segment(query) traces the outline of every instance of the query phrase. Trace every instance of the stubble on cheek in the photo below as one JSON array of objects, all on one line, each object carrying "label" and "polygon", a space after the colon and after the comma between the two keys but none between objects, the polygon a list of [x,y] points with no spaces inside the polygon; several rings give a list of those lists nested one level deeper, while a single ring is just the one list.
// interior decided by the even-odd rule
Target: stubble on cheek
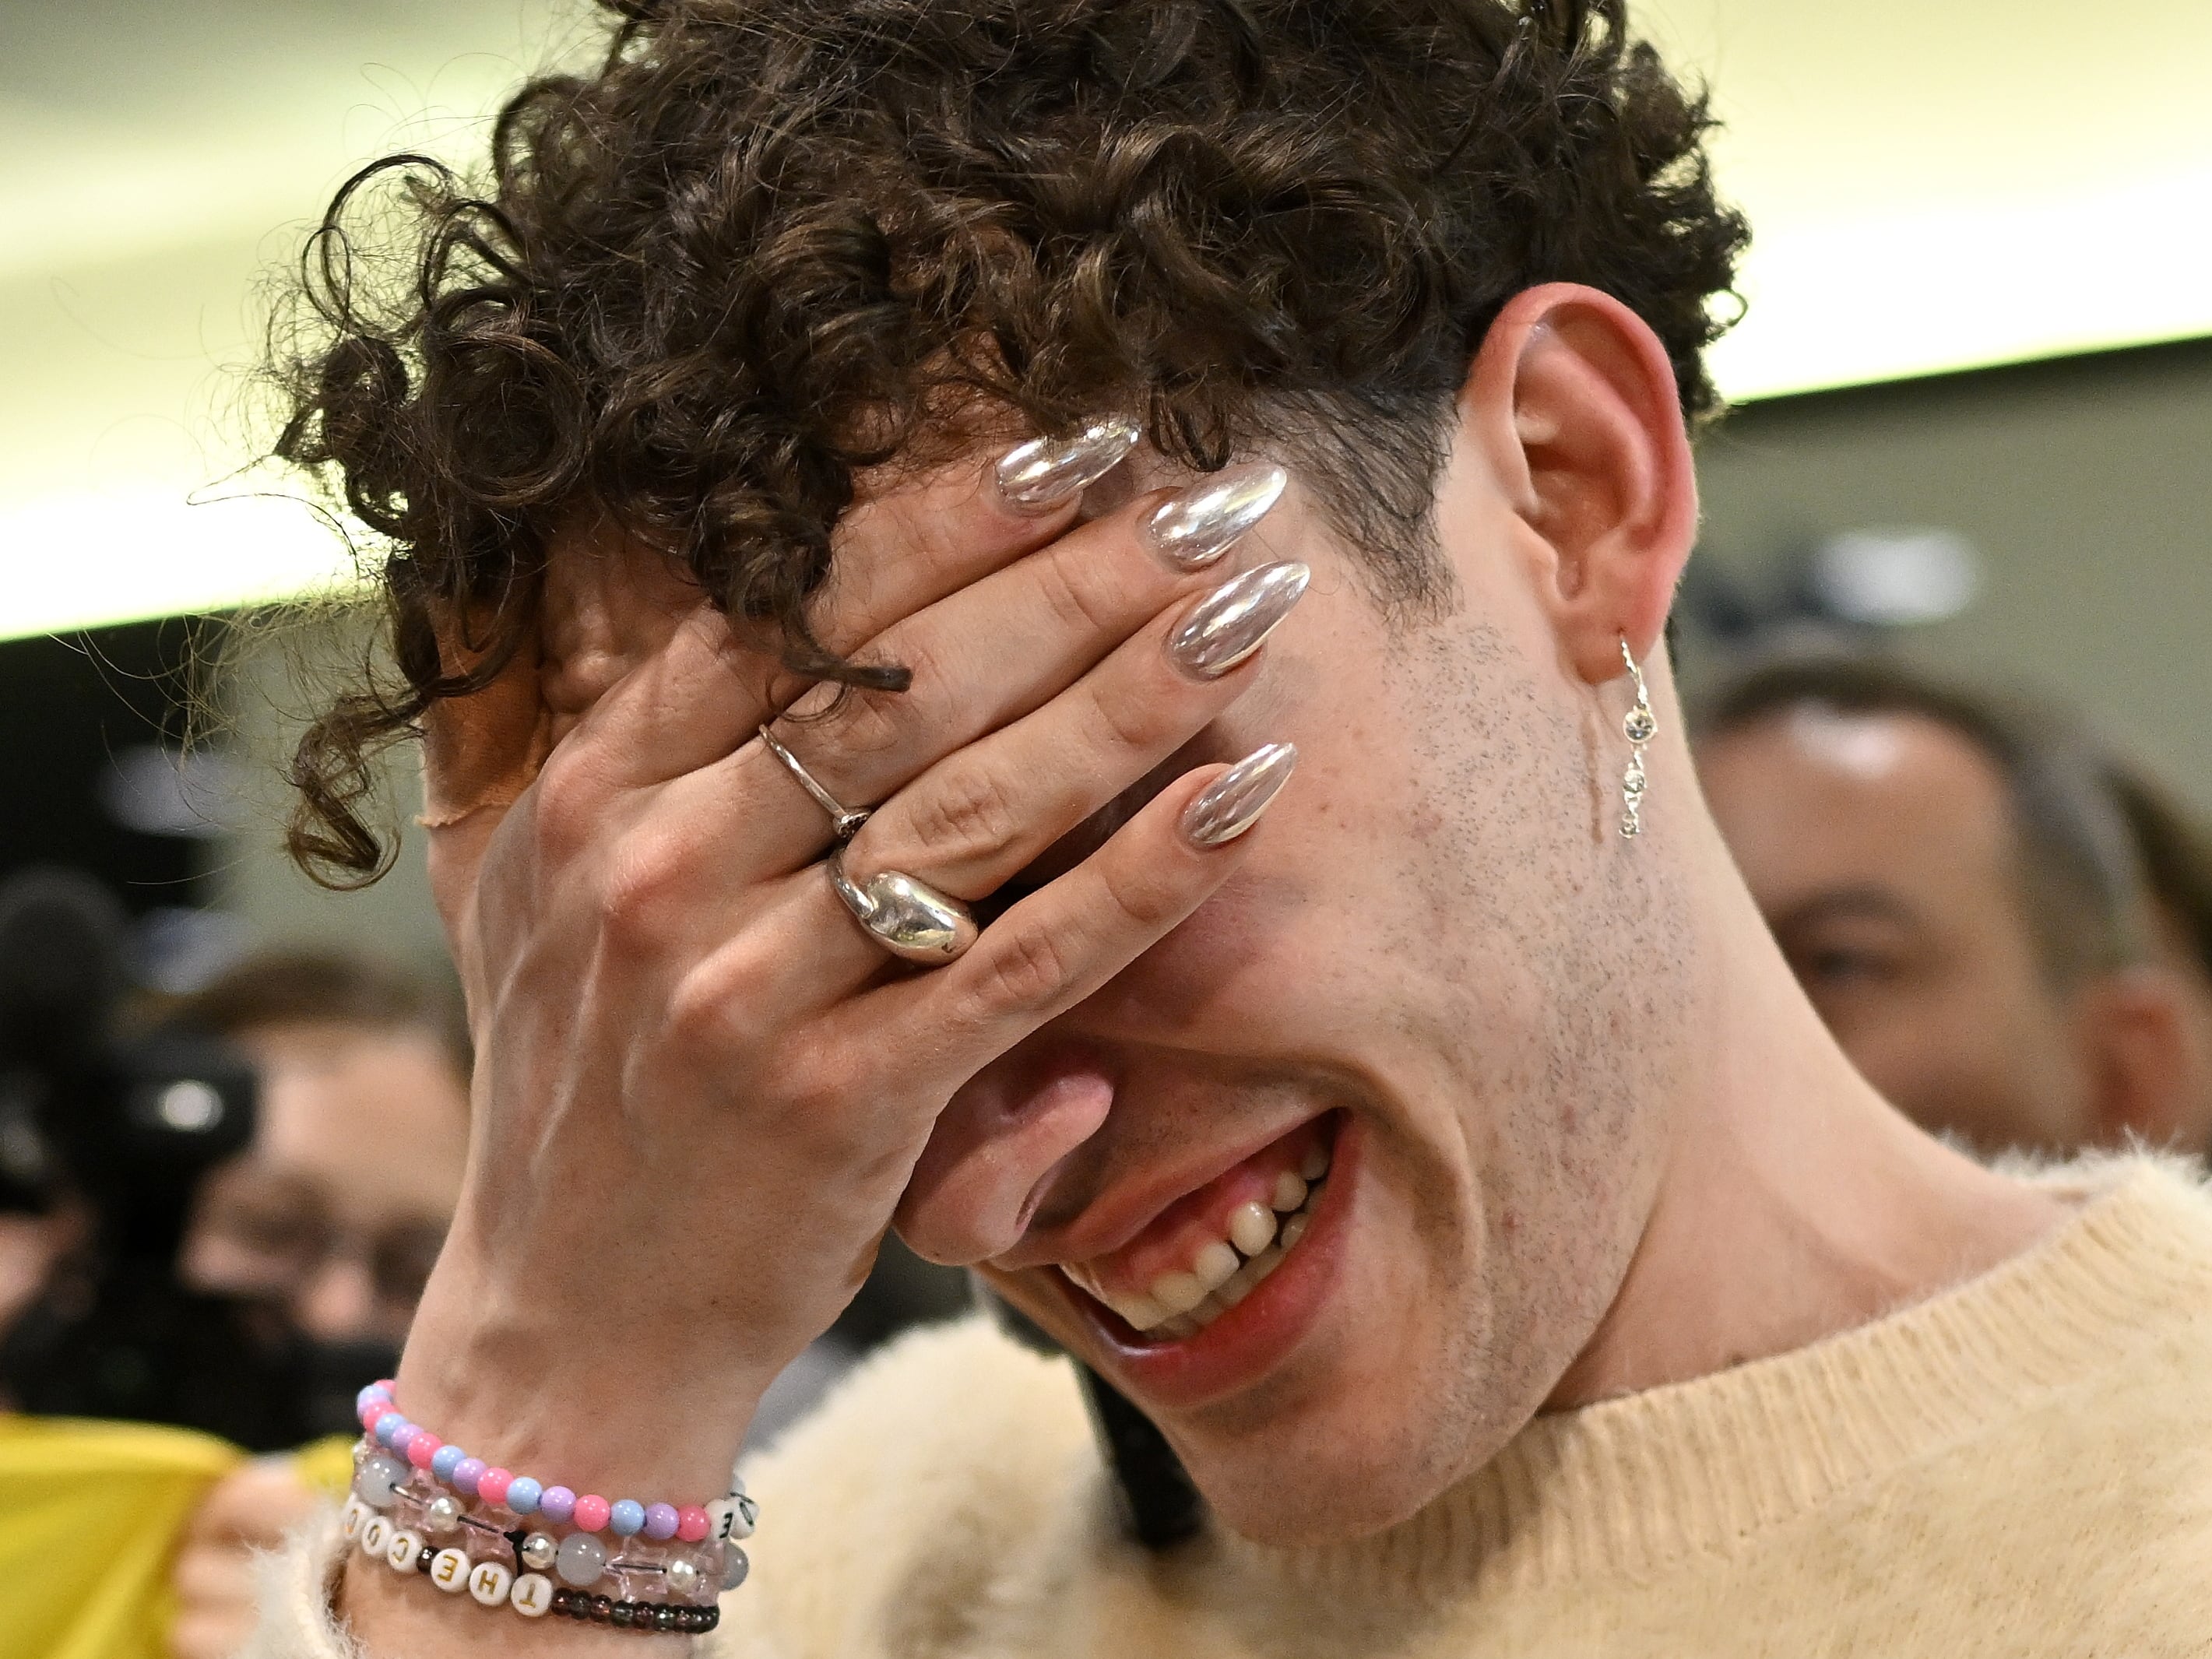
[{"label": "stubble on cheek", "polygon": [[1407,646],[1398,665],[1407,695],[1428,712],[1414,736],[1413,817],[1431,828],[1411,854],[1407,876],[1441,927],[1408,930],[1399,948],[1420,953],[1441,993],[1430,1012],[1436,1030],[1455,1039],[1449,1063],[1461,1077],[1457,1152],[1462,1158],[1460,1258],[1441,1269],[1456,1274],[1456,1390],[1448,1407],[1472,1462],[1493,1450],[1537,1409],[1596,1328],[1624,1277],[1656,1185],[1659,1143],[1645,1104],[1665,1083],[1682,1009],[1665,985],[1668,933],[1681,913],[1648,848],[1594,833],[1606,754],[1601,734],[1568,705],[1548,701],[1535,668],[1501,631],[1462,619]]}]

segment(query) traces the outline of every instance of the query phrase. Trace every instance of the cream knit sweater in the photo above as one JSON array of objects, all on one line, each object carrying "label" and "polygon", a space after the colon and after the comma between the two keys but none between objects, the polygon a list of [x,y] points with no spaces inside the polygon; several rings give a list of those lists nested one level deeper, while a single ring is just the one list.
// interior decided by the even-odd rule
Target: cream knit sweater
[{"label": "cream knit sweater", "polygon": [[[1952,1291],[1806,1350],[1534,1422],[1490,1465],[1384,1535],[1286,1553],[1216,1534],[1155,1558],[1119,1537],[1073,1374],[972,1321],[909,1338],[872,1363],[751,1476],[763,1510],[751,1576],[705,1648],[718,1659],[1123,1659],[1485,1658],[1488,1656],[2131,1656],[2212,1655],[2212,1200],[2172,1168],[2131,1159],[2093,1172],[2100,1195],[2029,1253]],[[297,1548],[274,1576],[253,1659],[333,1659],[350,1648],[326,1620],[333,1547],[326,1537]]]}]

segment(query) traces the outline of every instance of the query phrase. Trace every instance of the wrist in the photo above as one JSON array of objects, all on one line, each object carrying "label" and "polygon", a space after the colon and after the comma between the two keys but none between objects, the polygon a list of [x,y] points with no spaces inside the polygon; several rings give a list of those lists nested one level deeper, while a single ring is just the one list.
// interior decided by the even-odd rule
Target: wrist
[{"label": "wrist", "polygon": [[486,1275],[471,1272],[465,1255],[448,1249],[424,1294],[397,1375],[397,1404],[410,1419],[491,1464],[577,1491],[685,1504],[721,1497],[761,1395],[780,1367],[739,1354],[712,1352],[690,1332],[608,1334],[503,1291]]}]

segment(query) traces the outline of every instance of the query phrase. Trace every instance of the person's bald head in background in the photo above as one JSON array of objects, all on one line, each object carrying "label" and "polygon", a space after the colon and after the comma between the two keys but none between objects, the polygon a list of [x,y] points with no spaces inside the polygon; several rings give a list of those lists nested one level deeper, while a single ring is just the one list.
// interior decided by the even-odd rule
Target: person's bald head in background
[{"label": "person's bald head in background", "polygon": [[1723,835],[1793,969],[1844,1048],[1877,1088],[1915,1120],[1988,1151],[2118,1144],[2130,1135],[2197,1153],[2212,1141],[2212,1061],[2192,1027],[2186,986],[2154,950],[2154,919],[2130,828],[2089,749],[2063,720],[1943,684],[1886,659],[1826,653],[1775,659],[1747,670],[1704,702],[1697,754],[1701,781]]}]

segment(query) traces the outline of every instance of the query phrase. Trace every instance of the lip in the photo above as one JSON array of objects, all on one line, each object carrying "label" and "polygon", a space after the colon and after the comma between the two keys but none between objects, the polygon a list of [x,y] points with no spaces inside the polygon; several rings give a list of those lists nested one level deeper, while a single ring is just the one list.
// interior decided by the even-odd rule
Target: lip
[{"label": "lip", "polygon": [[1278,1268],[1238,1304],[1189,1338],[1163,1342],[1147,1342],[1110,1310],[1073,1285],[1056,1269],[1044,1270],[1057,1293],[1089,1330],[1107,1369],[1138,1403],[1171,1409],[1196,1408],[1251,1386],[1280,1362],[1314,1325],[1341,1275],[1347,1242],[1346,1221],[1362,1167],[1360,1122],[1348,1116],[1335,1137],[1327,1182],[1306,1234]]},{"label": "lip", "polygon": [[[1161,1175],[1092,1204],[1073,1226],[1052,1242],[1051,1261],[1091,1261],[1126,1247],[1179,1200],[1212,1183],[1240,1164],[1322,1115],[1325,1112],[1261,1131],[1228,1151]],[[1036,1260],[1024,1261],[1019,1249],[997,1259],[997,1265],[1018,1270],[1042,1265]]]}]

